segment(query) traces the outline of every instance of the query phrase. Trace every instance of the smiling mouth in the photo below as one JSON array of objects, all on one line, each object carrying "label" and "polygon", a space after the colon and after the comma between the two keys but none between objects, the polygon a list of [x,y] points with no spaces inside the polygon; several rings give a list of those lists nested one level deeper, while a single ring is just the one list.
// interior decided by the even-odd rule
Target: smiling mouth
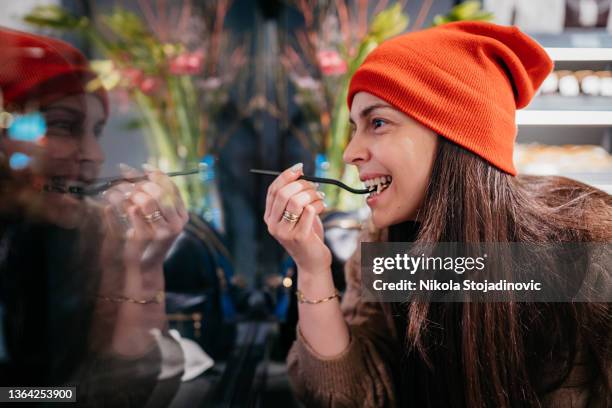
[{"label": "smiling mouth", "polygon": [[363,181],[364,185],[370,192],[368,198],[374,197],[374,196],[378,195],[388,188],[392,181],[392,176],[382,176]]},{"label": "smiling mouth", "polygon": [[65,194],[73,194],[77,195],[81,194],[86,183],[76,180],[72,180],[65,177],[60,176],[52,177],[50,184],[45,184],[43,188],[44,191]]}]

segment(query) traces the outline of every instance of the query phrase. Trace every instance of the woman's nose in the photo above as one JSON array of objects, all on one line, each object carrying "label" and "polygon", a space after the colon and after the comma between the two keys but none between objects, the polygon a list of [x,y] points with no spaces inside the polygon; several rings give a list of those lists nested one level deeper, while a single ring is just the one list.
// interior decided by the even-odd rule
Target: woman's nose
[{"label": "woman's nose", "polygon": [[344,151],[343,155],[343,159],[346,164],[357,164],[360,162],[367,161],[370,155],[368,147],[364,140],[364,137],[359,135],[356,132],[349,142]]},{"label": "woman's nose", "polygon": [[94,134],[85,134],[81,142],[80,159],[86,161],[90,161],[98,163],[103,163],[105,159],[105,156],[102,148],[97,138]]}]

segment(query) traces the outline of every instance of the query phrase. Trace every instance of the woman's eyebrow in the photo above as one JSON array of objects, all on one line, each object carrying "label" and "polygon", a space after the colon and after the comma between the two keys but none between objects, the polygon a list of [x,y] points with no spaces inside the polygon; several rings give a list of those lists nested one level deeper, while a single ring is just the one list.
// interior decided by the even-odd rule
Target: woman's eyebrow
[{"label": "woman's eyebrow", "polygon": [[48,108],[42,109],[42,113],[47,113],[52,111],[59,110],[65,111],[82,119],[85,115],[83,112],[77,109],[71,107],[63,106],[54,106]]},{"label": "woman's eyebrow", "polygon": [[[361,118],[365,118],[375,110],[377,109],[381,109],[385,108],[390,109],[394,109],[393,107],[387,104],[381,103],[375,103],[377,104],[370,105],[366,107],[359,113],[359,117]],[[353,124],[355,123],[353,119],[349,116],[349,122]]]}]

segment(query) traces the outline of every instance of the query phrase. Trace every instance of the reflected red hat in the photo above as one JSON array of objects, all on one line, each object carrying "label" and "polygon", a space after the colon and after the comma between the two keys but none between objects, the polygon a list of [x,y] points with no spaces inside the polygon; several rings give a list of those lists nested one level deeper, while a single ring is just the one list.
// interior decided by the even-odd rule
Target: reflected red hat
[{"label": "reflected red hat", "polygon": [[[33,102],[41,106],[65,96],[87,92],[87,83],[96,78],[96,74],[90,69],[88,60],[80,51],[64,41],[28,33],[5,29],[0,29],[0,43],[2,44],[3,62],[0,66],[0,88],[2,92],[2,100],[5,107],[20,107],[27,102]],[[100,87],[93,92],[101,98],[106,112],[108,113],[108,96],[104,88]]]}]

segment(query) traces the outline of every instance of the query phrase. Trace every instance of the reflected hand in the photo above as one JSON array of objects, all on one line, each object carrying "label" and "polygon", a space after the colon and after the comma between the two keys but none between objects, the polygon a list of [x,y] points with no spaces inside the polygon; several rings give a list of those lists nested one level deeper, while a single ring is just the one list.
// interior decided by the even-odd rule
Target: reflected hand
[{"label": "reflected hand", "polygon": [[[104,194],[104,198],[108,203],[105,208],[104,213],[108,228],[107,247],[105,251],[111,258],[121,254],[123,266],[129,271],[134,270],[141,272],[153,271],[162,272],[164,258],[174,241],[183,229],[188,219],[188,213],[180,196],[178,189],[168,176],[158,170],[148,169],[146,173],[148,180],[134,184],[130,183],[122,183],[115,186]],[[127,178],[138,177],[139,173],[135,170],[124,166],[122,170],[123,176]],[[117,253],[119,244],[122,248]]]}]

